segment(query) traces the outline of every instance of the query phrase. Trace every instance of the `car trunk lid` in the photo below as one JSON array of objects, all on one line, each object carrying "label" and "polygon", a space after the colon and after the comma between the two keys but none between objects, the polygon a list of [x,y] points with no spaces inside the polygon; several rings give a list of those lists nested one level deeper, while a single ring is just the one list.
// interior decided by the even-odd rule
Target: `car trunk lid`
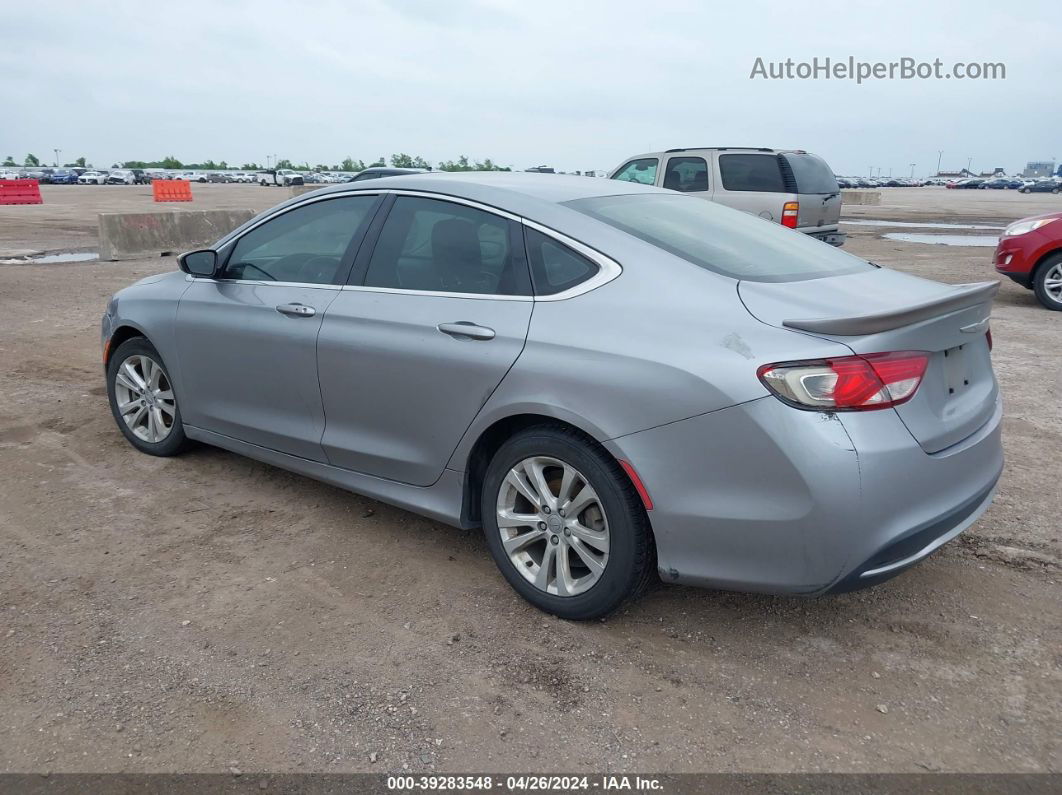
[{"label": "car trunk lid", "polygon": [[913,398],[894,409],[926,453],[935,453],[965,439],[991,418],[999,392],[989,357],[988,321],[998,282],[964,285],[944,285],[886,269],[852,274],[793,282],[739,282],[739,294],[749,312],[762,322],[843,343],[856,354],[911,350],[930,352],[930,360],[923,381]]}]

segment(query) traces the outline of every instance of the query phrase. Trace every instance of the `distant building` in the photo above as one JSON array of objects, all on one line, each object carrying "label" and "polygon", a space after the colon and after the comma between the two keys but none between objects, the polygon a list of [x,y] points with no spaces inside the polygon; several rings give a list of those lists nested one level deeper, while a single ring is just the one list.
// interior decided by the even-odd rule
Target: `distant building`
[{"label": "distant building", "polygon": [[953,172],[949,171],[939,171],[935,176],[936,178],[947,179],[955,179],[966,178],[975,176],[972,172],[964,168],[962,170]]},{"label": "distant building", "polygon": [[1022,172],[1022,176],[1030,178],[1050,177],[1055,171],[1055,161],[1031,161],[1027,163],[1024,171]]},{"label": "distant building", "polygon": [[525,172],[542,173],[556,173],[554,168],[544,165],[532,167],[525,169]]},{"label": "distant building", "polygon": [[993,171],[989,172],[981,172],[977,177],[984,178],[989,178],[1002,176],[1006,176],[1006,170],[1000,167],[996,167]]}]

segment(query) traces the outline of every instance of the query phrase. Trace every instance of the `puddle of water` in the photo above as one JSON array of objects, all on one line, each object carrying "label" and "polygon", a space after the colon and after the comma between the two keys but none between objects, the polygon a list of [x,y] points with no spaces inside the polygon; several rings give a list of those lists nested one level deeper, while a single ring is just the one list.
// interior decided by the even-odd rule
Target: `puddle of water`
[{"label": "puddle of water", "polygon": [[861,226],[876,226],[906,228],[932,228],[964,230],[1003,230],[1005,226],[972,224],[957,224],[934,222],[906,222],[869,219],[855,221],[841,220],[842,224]]},{"label": "puddle of water", "polygon": [[81,262],[93,261],[98,259],[98,254],[94,252],[67,252],[45,255],[31,256],[8,259],[0,259],[0,264],[6,265],[15,264],[37,264]]},{"label": "puddle of water", "polygon": [[998,244],[998,236],[992,235],[961,235],[939,234],[897,233],[887,233],[882,236],[886,239],[914,243],[957,246],[994,247]]}]

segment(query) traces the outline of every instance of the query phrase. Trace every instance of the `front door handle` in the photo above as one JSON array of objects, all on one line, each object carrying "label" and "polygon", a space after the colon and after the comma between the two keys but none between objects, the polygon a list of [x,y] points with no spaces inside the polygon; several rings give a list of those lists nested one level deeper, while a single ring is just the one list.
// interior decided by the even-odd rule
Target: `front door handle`
[{"label": "front door handle", "polygon": [[288,316],[301,317],[311,317],[315,315],[316,311],[313,307],[298,303],[290,303],[276,306],[276,311]]},{"label": "front door handle", "polygon": [[493,339],[496,335],[494,330],[490,328],[477,325],[468,321],[459,321],[455,322],[438,324],[437,328],[440,332],[447,334],[453,337],[460,337],[484,341]]}]

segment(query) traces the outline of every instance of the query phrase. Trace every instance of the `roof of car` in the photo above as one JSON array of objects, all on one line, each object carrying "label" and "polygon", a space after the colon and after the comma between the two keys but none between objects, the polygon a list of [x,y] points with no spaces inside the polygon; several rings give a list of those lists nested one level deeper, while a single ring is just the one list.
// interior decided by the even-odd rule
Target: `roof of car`
[{"label": "roof of car", "polygon": [[577,199],[621,194],[670,191],[625,181],[579,176],[518,172],[428,172],[421,174],[410,174],[325,187],[313,193],[318,194],[359,190],[401,189],[440,193],[477,201],[516,211],[522,202],[535,201],[557,204]]}]

